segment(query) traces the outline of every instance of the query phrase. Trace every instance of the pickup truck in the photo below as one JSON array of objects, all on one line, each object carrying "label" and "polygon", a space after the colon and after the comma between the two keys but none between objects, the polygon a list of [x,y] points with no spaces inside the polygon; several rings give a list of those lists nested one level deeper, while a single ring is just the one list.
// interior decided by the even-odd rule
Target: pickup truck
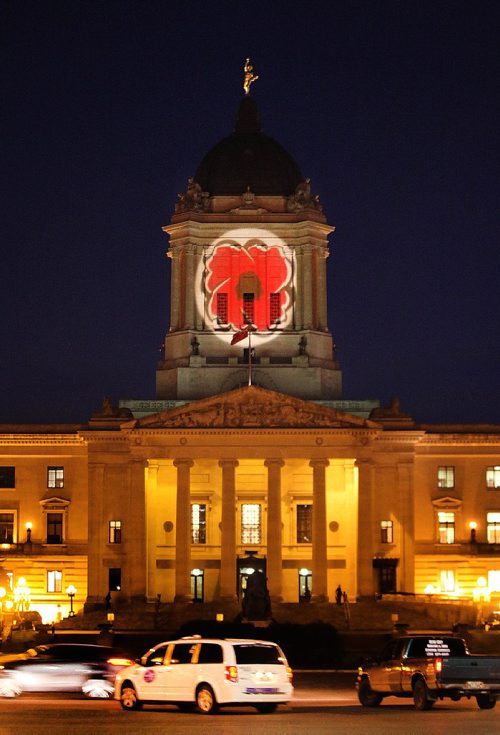
[{"label": "pickup truck", "polygon": [[480,655],[474,656],[469,654],[465,641],[457,637],[434,634],[421,635],[417,634],[398,637],[391,640],[377,658],[359,666],[356,684],[359,701],[364,707],[374,707],[379,705],[385,697],[391,696],[413,698],[416,710],[429,710],[438,699],[450,698],[456,702],[463,697],[475,697],[480,709],[493,709],[500,694],[500,658]]}]

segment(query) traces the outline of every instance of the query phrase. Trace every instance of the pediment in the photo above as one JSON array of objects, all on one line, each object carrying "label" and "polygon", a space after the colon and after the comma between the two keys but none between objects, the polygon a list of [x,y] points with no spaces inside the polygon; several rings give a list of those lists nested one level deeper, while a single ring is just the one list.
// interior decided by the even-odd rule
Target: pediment
[{"label": "pediment", "polygon": [[255,386],[249,386],[187,404],[183,406],[139,419],[135,428],[298,428],[381,428],[374,422],[294,397]]}]

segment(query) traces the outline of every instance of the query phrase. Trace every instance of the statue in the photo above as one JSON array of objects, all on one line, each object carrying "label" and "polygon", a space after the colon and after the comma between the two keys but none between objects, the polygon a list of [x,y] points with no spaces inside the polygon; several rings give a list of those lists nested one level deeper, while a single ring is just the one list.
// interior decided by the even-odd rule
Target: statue
[{"label": "statue", "polygon": [[249,620],[268,620],[271,616],[271,606],[269,593],[267,588],[266,579],[263,573],[258,571],[253,571],[255,572],[247,577],[247,584],[242,603],[242,611],[243,617]]},{"label": "statue", "polygon": [[294,193],[289,196],[287,200],[287,209],[289,212],[293,212],[309,208],[313,209],[322,210],[319,195],[312,195],[311,190],[310,179],[308,178],[298,184]]},{"label": "statue", "polygon": [[244,78],[243,87],[246,95],[248,95],[250,91],[250,87],[252,83],[259,79],[258,75],[253,75],[253,67],[250,63],[250,59],[246,57],[246,61],[244,67]]},{"label": "statue", "polygon": [[178,201],[175,210],[176,212],[193,211],[206,211],[208,207],[208,200],[209,196],[207,192],[203,192],[199,183],[195,181],[193,177],[189,177],[186,191],[178,194]]}]

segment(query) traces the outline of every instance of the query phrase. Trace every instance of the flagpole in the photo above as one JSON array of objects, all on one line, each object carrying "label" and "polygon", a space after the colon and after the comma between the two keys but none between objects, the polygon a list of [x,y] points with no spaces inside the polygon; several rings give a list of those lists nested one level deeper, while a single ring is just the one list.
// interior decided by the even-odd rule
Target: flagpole
[{"label": "flagpole", "polygon": [[249,344],[249,348],[248,352],[249,356],[248,361],[248,386],[252,386],[252,361],[251,338],[251,325],[249,325],[248,328]]}]

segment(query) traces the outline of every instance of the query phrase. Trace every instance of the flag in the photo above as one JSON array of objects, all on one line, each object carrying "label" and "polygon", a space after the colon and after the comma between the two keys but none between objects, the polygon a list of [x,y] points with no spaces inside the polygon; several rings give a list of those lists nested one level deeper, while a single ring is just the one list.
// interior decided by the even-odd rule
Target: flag
[{"label": "flag", "polygon": [[237,344],[240,341],[244,339],[248,336],[249,332],[248,328],[239,331],[234,334],[233,336],[230,344],[233,345]]}]

